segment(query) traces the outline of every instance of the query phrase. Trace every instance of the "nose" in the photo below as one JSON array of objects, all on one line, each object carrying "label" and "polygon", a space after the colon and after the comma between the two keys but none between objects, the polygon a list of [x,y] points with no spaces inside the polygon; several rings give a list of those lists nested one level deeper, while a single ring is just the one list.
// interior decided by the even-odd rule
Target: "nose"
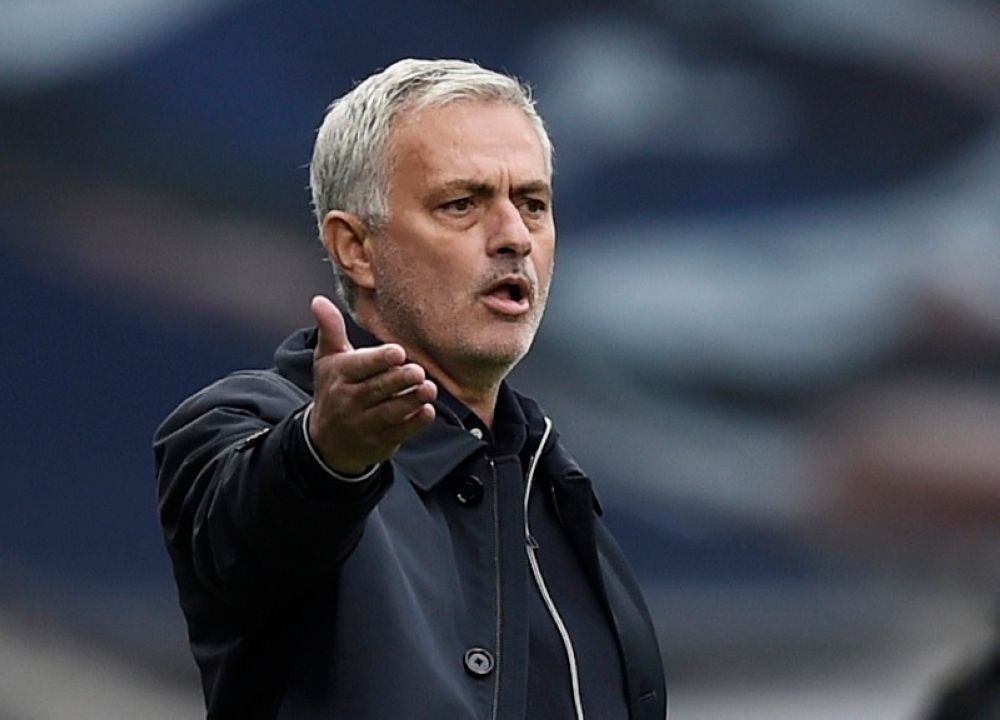
[{"label": "nose", "polygon": [[523,257],[530,254],[532,246],[532,236],[518,207],[507,198],[495,205],[489,229],[488,252],[492,255],[496,254]]}]

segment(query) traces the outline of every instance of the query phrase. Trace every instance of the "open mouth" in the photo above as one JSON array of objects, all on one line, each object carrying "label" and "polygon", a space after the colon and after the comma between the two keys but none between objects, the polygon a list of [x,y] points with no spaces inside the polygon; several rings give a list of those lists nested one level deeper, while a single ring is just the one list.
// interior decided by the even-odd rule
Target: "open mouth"
[{"label": "open mouth", "polygon": [[486,294],[500,310],[511,313],[519,313],[527,310],[530,305],[529,300],[529,285],[526,279],[520,277],[510,276],[502,279],[490,287]]},{"label": "open mouth", "polygon": [[524,297],[524,293],[521,286],[515,283],[507,283],[500,286],[497,290],[502,294],[506,294],[508,298],[516,302],[520,302]]}]

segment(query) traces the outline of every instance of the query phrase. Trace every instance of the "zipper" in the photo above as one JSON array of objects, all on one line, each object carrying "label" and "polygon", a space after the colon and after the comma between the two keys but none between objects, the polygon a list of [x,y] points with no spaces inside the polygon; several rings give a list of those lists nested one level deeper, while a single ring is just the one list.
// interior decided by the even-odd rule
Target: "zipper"
[{"label": "zipper", "polygon": [[552,421],[546,416],[545,421],[545,430],[535,453],[531,458],[525,484],[524,507],[524,519],[526,550],[532,573],[546,607],[558,631],[566,653],[569,669],[575,712],[577,720],[584,720],[578,668],[575,650],[567,628],[556,607],[542,575],[537,556],[538,543],[531,534],[529,519],[529,502],[535,472],[541,455],[552,429]]},{"label": "zipper", "polygon": [[494,672],[494,687],[492,716],[493,720],[497,720],[499,711],[500,677],[502,671],[501,642],[501,635],[503,622],[502,599],[502,569],[500,553],[501,542],[500,529],[499,500],[499,481],[494,460],[489,457],[488,462],[492,479],[494,554],[495,599],[496,615],[494,646],[495,659]]}]

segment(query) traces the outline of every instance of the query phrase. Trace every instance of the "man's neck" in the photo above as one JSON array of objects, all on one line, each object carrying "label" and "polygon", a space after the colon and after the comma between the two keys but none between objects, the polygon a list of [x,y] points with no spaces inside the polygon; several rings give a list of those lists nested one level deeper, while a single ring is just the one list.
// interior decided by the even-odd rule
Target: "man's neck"
[{"label": "man's neck", "polygon": [[492,429],[500,387],[507,373],[505,369],[487,369],[478,365],[468,368],[445,367],[426,356],[403,345],[407,353],[408,361],[420,364],[431,379],[479,417],[485,426]]},{"label": "man's neck", "polygon": [[457,400],[470,409],[484,424],[488,428],[492,428],[494,420],[497,401],[500,386],[499,382],[488,389],[477,391],[472,391],[455,383],[450,377],[444,376],[440,379],[434,376],[435,383],[436,381]]}]

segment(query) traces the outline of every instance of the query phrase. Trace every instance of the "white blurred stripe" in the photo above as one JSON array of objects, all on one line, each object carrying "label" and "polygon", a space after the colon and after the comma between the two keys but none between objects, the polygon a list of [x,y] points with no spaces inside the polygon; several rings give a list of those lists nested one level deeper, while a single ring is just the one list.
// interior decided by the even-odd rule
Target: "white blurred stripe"
[{"label": "white blurred stripe", "polygon": [[70,77],[77,77],[100,66],[126,58],[139,49],[154,43],[180,28],[202,21],[220,7],[232,4],[240,0],[4,0],[0,5],[0,94],[25,92],[46,87]]},{"label": "white blurred stripe", "polygon": [[89,646],[79,639],[56,629],[21,623],[0,612],[0,717],[22,720],[189,720],[205,716],[197,686],[181,688],[171,682],[162,682],[129,663],[127,658],[113,656],[105,650]]}]

